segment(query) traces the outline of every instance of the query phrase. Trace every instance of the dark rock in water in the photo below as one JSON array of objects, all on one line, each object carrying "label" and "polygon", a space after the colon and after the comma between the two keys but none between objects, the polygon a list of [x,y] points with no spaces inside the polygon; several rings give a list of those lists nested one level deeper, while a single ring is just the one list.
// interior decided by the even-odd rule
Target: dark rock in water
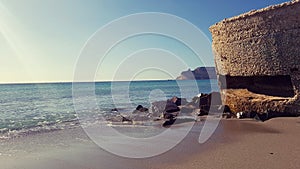
[{"label": "dark rock in water", "polygon": [[[179,106],[187,103],[186,99],[174,97],[173,98],[168,100],[166,101],[159,101],[153,102],[151,106],[151,110],[153,117],[159,117],[163,116],[164,117],[168,117],[175,116],[175,114],[171,115],[170,113],[177,112],[181,111],[180,110]],[[173,99],[173,102],[172,100]],[[167,115],[168,114],[170,115]]]},{"label": "dark rock in water", "polygon": [[[171,119],[171,120],[176,117],[179,113],[180,109],[176,103],[178,99],[177,97],[174,97],[168,100],[167,101],[164,112],[163,113],[163,117],[166,119]],[[182,102],[181,101],[179,102],[178,103],[178,104]]]},{"label": "dark rock in water", "polygon": [[138,105],[136,108],[136,110],[142,111],[140,110],[144,108],[143,107],[142,105]]},{"label": "dark rock in water", "polygon": [[199,106],[200,109],[201,107],[202,106],[206,106],[210,105],[210,99],[209,94],[201,94],[200,98],[199,96],[199,102],[198,100]]},{"label": "dark rock in water", "polygon": [[142,105],[139,105],[135,108],[137,109],[133,111],[132,114],[137,114],[144,113],[142,114],[148,113],[148,108],[143,107]]},{"label": "dark rock in water", "polygon": [[111,109],[112,112],[118,112],[118,109],[116,108]]},{"label": "dark rock in water", "polygon": [[178,107],[179,106],[187,104],[189,102],[184,98],[177,98],[176,96],[177,99],[175,103]]},{"label": "dark rock in water", "polygon": [[209,114],[210,106],[211,105],[204,105],[200,107],[200,111],[198,115],[201,116],[208,115]]},{"label": "dark rock in water", "polygon": [[139,105],[135,108],[137,109],[132,113],[145,112],[149,111],[147,110],[149,109],[142,106],[143,105]]},{"label": "dark rock in water", "polygon": [[200,94],[202,95],[198,98],[200,99],[199,102],[199,106],[201,109],[201,106],[217,105],[222,105],[221,96],[219,92],[213,92],[209,94]]},{"label": "dark rock in water", "polygon": [[157,101],[152,103],[150,109],[151,107],[152,116],[154,117],[158,117],[162,116],[163,112],[164,112],[165,108],[167,102],[165,101]]},{"label": "dark rock in water", "polygon": [[132,120],[126,117],[122,116],[121,115],[122,119],[122,122],[132,122]]},{"label": "dark rock in water", "polygon": [[178,112],[180,110],[178,106],[176,104],[176,100],[174,103],[172,100],[168,100],[165,107],[165,112],[171,113],[174,112]]},{"label": "dark rock in water", "polygon": [[166,112],[163,114],[164,119],[174,119],[178,116],[179,112],[174,112],[170,113]]},{"label": "dark rock in water", "polygon": [[200,108],[200,114],[203,115],[207,115],[211,108],[212,105],[215,108],[212,110],[216,110],[219,111],[218,107],[221,106],[222,106],[221,96],[219,92],[213,92],[209,94],[204,94],[202,93],[198,95],[199,96],[193,98],[191,102],[187,103],[186,106],[193,107],[196,109]]},{"label": "dark rock in water", "polygon": [[[226,107],[222,106],[222,103],[220,93],[216,92],[213,92],[209,94],[201,94],[196,97],[193,98],[191,102],[187,102],[187,100],[183,98],[180,98],[174,97],[166,101],[161,101],[152,103],[152,112],[156,114],[157,116],[163,114],[164,119],[169,119],[174,118],[179,114],[192,115],[192,113],[196,113],[200,116],[209,114],[209,112],[218,113],[223,113],[223,109],[227,111],[231,111]],[[196,112],[198,111],[199,113]]]},{"label": "dark rock in water", "polygon": [[222,111],[223,107],[222,106],[221,96],[219,92],[213,92],[209,94],[204,94],[202,93],[198,95],[199,96],[193,98],[191,102],[186,105],[193,107],[198,108],[200,109],[199,114],[199,116],[208,115],[210,111],[211,112],[216,113]]},{"label": "dark rock in water", "polygon": [[166,121],[165,121],[162,126],[165,127],[169,127],[175,123],[176,119],[171,119]]}]

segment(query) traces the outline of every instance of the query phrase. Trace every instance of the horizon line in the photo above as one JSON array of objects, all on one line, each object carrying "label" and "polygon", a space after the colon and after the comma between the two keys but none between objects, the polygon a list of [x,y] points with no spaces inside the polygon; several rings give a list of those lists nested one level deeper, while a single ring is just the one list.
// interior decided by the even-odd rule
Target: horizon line
[{"label": "horizon line", "polygon": [[49,84],[53,83],[51,84],[60,83],[88,83],[105,82],[129,82],[133,81],[131,82],[138,81],[162,81],[177,80],[175,79],[143,79],[139,80],[104,80],[88,81],[75,81],[77,82],[73,81],[40,81],[24,82],[0,82],[0,85],[18,84]]},{"label": "horizon line", "polygon": [[78,82],[72,81],[53,81],[35,82],[0,82],[0,85],[14,85],[31,84],[52,84],[69,83],[93,83],[110,82],[135,82],[152,81],[181,81],[198,80],[212,80],[210,79],[143,79],[139,80],[116,80],[112,81],[110,80],[92,81],[76,81]]}]

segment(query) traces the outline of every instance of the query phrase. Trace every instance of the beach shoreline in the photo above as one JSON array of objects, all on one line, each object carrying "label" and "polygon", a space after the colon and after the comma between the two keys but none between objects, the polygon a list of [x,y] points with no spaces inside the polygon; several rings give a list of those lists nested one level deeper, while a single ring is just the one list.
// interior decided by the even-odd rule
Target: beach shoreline
[{"label": "beach shoreline", "polygon": [[245,119],[241,120],[235,119],[222,119],[216,131],[208,141],[203,144],[198,143],[200,121],[196,123],[191,131],[186,138],[170,151],[154,157],[142,159],[131,159],[117,156],[105,151],[92,142],[80,127],[69,129],[31,135],[0,142],[1,146],[0,159],[1,168],[8,169],[17,168],[28,168],[32,169],[43,168],[45,169],[56,168],[66,169],[71,168],[77,169],[120,168],[168,168],[172,169],[189,168],[288,168],[299,168],[300,163],[297,158],[300,154],[299,140],[300,118],[275,118],[264,122],[260,122],[250,119]]}]

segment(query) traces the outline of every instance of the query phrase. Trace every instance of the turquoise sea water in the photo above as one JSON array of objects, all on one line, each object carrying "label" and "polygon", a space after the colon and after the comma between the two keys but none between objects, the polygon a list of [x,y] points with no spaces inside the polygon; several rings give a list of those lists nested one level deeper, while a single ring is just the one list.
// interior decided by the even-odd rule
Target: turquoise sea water
[{"label": "turquoise sea water", "polygon": [[[72,83],[51,83],[47,84],[8,84],[0,85],[0,134],[19,131],[23,133],[27,131],[40,131],[56,129],[61,129],[78,124],[77,120],[78,116],[74,108],[72,85]],[[184,97],[189,99],[198,94],[197,92],[208,93],[212,91],[218,91],[217,80],[200,80],[196,81],[196,90],[195,88],[194,81],[177,81],[170,80],[166,81],[145,81],[123,82],[95,82],[95,91],[94,91],[99,109],[95,110],[96,111],[88,110],[84,116],[93,118],[103,114],[112,114],[111,109],[116,107],[123,110],[128,111],[140,104],[146,107],[149,107],[153,101],[163,100],[173,96]],[[90,86],[88,82],[76,85],[83,89],[87,86]],[[83,93],[82,97],[76,98],[88,101],[89,97],[86,97]]]}]

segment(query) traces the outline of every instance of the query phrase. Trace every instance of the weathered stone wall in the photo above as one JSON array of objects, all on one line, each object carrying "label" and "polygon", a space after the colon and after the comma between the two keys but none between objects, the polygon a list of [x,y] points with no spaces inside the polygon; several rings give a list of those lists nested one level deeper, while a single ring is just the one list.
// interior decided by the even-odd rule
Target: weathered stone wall
[{"label": "weathered stone wall", "polygon": [[[296,0],[258,10],[251,11],[236,17],[224,20],[210,27],[213,40],[213,47],[215,54],[215,61],[217,70],[217,74],[224,78],[220,79],[221,86],[226,86],[227,83],[231,83],[230,79],[235,79],[234,81],[236,84],[240,77],[252,77],[252,79],[256,77],[266,77],[278,79],[278,77],[289,77],[292,83],[291,88],[294,92],[294,96],[282,98],[288,100],[281,104],[281,107],[289,107],[289,111],[293,111],[298,112],[297,108],[300,101],[299,97],[300,75],[300,1]],[[248,89],[251,85],[264,86],[264,83],[255,83],[255,79],[248,87],[244,85],[243,88],[235,87],[230,92],[230,96],[226,93],[227,89],[223,87],[222,91],[225,104],[229,104],[234,111],[245,111],[246,107],[236,105],[246,104],[240,103],[239,98],[245,97],[234,91],[241,89]],[[265,107],[257,101],[250,109],[255,109],[259,106],[261,111],[267,111],[270,107]],[[290,90],[279,84],[274,84],[273,88],[277,90],[284,88],[283,92]],[[254,94],[268,95],[255,91]],[[279,106],[276,101],[272,101],[275,105]],[[273,86],[268,84],[271,91]],[[229,81],[225,83],[224,77]]]}]

